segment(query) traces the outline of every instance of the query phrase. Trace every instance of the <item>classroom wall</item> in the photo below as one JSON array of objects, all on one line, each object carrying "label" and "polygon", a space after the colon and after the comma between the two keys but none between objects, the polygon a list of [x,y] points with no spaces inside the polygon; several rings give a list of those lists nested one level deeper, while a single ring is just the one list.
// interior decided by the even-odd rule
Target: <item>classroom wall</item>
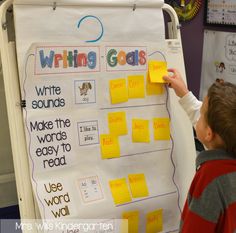
[{"label": "classroom wall", "polygon": [[198,98],[199,96],[201,76],[202,59],[203,45],[204,29],[219,31],[236,32],[236,26],[235,29],[224,27],[208,26],[204,26],[204,17],[205,1],[202,1],[202,6],[200,10],[196,16],[191,21],[187,22],[181,22],[181,32],[182,42],[184,57],[186,73],[189,90],[190,89]]},{"label": "classroom wall", "polygon": [[190,89],[198,98],[199,94],[200,87],[201,69],[202,58],[203,44],[203,34],[204,30],[203,26],[204,12],[204,7],[202,7],[197,15],[191,21],[187,22],[181,22],[181,34],[182,42],[184,57],[186,73],[189,90]]}]

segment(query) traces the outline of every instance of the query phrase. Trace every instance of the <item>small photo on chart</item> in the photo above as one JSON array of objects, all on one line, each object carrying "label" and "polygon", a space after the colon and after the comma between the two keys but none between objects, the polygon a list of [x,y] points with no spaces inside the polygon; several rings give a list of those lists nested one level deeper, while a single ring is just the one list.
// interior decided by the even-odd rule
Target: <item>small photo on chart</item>
[{"label": "small photo on chart", "polygon": [[96,91],[95,80],[75,80],[74,83],[75,100],[75,104],[83,104],[96,103]]},{"label": "small photo on chart", "polygon": [[81,194],[82,200],[84,203],[88,203],[101,200],[105,198],[104,197],[101,186],[99,180],[98,176],[92,176],[90,177],[86,177],[79,179],[78,180],[79,189]]}]

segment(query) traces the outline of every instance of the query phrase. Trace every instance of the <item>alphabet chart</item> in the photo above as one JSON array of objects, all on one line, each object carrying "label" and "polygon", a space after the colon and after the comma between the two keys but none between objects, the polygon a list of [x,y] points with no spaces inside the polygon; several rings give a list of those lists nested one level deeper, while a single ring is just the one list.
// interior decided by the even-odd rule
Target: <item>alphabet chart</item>
[{"label": "alphabet chart", "polygon": [[179,197],[179,189],[174,177],[175,165],[173,158],[174,140],[172,136],[172,121],[170,113],[168,88],[162,83],[154,83],[150,81],[149,61],[160,61],[161,68],[166,61],[166,43],[105,43],[81,44],[65,44],[55,43],[33,44],[27,53],[24,65],[24,74],[21,88],[22,98],[26,100],[26,105],[24,109],[25,129],[32,183],[38,205],[43,219],[101,218],[108,219],[129,219],[129,232],[133,233],[178,232],[180,209],[178,201]]}]

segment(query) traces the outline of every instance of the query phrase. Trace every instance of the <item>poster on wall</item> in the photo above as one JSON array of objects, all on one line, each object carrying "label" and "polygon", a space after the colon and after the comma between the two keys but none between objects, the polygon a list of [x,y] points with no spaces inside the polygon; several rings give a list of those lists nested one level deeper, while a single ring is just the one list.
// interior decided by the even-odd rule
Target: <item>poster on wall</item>
[{"label": "poster on wall", "polygon": [[236,4],[235,0],[206,0],[205,15],[205,24],[209,26],[211,25],[216,26],[222,26],[227,27],[225,26],[231,27],[235,27],[236,23]]},{"label": "poster on wall", "polygon": [[236,84],[236,33],[224,32],[205,30],[204,33],[204,41],[203,52],[202,67],[201,82],[200,97],[203,98],[207,93],[207,91],[210,86],[217,78],[225,80]]},{"label": "poster on wall", "polygon": [[166,51],[164,43],[150,44],[123,43],[115,43],[95,44],[89,46],[85,44],[63,44],[55,43],[33,44],[27,54],[27,58],[24,66],[25,70],[22,82],[22,95],[26,101],[24,116],[32,183],[38,205],[43,219],[99,218],[118,219],[131,219],[130,232],[178,232],[180,210],[178,205],[179,191],[173,177],[173,171],[176,167],[173,163],[173,139],[171,135],[172,127],[168,99],[168,90],[164,84],[149,82],[154,68],[147,65],[149,60],[159,61],[158,69],[162,71],[162,67],[166,62]]}]

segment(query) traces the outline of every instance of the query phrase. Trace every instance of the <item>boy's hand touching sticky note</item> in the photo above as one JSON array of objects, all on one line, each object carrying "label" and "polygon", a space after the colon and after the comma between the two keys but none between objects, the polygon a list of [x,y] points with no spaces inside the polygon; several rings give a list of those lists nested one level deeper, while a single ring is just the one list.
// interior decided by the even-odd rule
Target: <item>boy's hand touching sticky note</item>
[{"label": "boy's hand touching sticky note", "polygon": [[168,75],[167,67],[167,63],[164,61],[150,60],[148,63],[148,74],[150,81],[150,82],[159,83],[167,83],[163,80],[163,76]]},{"label": "boy's hand touching sticky note", "polygon": [[122,179],[118,179],[109,181],[109,183],[110,187],[114,202],[117,205],[126,203],[132,201],[131,196],[129,192],[128,186],[126,182],[126,178],[120,178]]},{"label": "boy's hand touching sticky note", "polygon": [[118,138],[116,135],[103,134],[101,135],[100,136],[100,144],[101,148],[102,158],[103,159],[115,158],[120,157],[120,148]]},{"label": "boy's hand touching sticky note", "polygon": [[129,182],[131,190],[132,196],[134,198],[147,197],[149,195],[145,177],[144,174],[129,174],[128,177]]},{"label": "boy's hand touching sticky note", "polygon": [[114,104],[118,103],[127,102],[128,100],[128,90],[126,84],[126,79],[121,78],[119,79],[110,80],[109,85],[110,89],[111,103]]},{"label": "boy's hand touching sticky note", "polygon": [[133,119],[132,122],[132,141],[135,142],[150,142],[149,122],[148,120],[137,119]]}]

